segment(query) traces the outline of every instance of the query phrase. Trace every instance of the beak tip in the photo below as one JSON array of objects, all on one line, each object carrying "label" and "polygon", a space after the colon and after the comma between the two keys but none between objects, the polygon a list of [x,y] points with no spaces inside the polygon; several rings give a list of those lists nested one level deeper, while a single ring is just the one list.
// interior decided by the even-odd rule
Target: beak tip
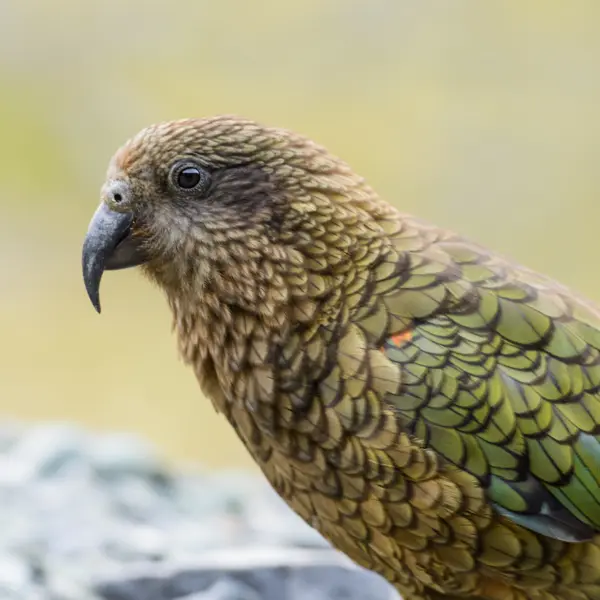
[{"label": "beak tip", "polygon": [[[101,309],[98,286],[86,285],[88,297],[91,303],[98,314],[101,314]],[[87,280],[86,283],[87,285]]]},{"label": "beak tip", "polygon": [[100,295],[99,290],[103,269],[102,261],[98,260],[98,256],[91,253],[88,249],[87,239],[84,247],[82,261],[84,283],[88,297],[95,310],[100,314]]}]

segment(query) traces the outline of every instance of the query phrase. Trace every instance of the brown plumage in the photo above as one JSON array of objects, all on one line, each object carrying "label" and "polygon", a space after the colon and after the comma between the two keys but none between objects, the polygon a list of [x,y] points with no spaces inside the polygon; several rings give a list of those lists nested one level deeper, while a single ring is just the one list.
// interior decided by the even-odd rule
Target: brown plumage
[{"label": "brown plumage", "polygon": [[164,123],[143,130],[120,149],[110,162],[101,205],[91,223],[83,253],[84,275],[90,296],[99,310],[98,289],[103,270],[139,265],[164,291],[172,311],[181,353],[217,410],[227,418],[275,489],[303,519],[359,564],[383,574],[407,600],[474,598],[489,600],[600,600],[600,317],[596,308],[565,288],[449,232],[397,212],[343,162],[299,135],[232,116]]}]

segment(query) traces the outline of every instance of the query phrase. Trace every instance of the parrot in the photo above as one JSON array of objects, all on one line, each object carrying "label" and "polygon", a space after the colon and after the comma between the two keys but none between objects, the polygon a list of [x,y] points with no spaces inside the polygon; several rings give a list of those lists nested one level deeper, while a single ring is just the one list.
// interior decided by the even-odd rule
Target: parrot
[{"label": "parrot", "polygon": [[97,207],[82,244],[82,277],[91,303],[100,312],[100,282],[105,271],[137,267],[163,294],[169,307],[179,356],[195,375],[201,393],[233,429],[268,482],[297,515],[356,564],[385,578],[405,600],[600,600],[600,309],[591,301],[551,279],[462,236],[404,212],[380,196],[350,165],[304,135],[233,114],[163,121],[145,127],[120,146],[110,160]]}]

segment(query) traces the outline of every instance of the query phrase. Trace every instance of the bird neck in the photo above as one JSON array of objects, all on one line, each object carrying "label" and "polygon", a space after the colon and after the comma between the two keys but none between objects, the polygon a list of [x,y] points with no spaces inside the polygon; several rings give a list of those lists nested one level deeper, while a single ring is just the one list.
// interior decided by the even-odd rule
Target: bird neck
[{"label": "bird neck", "polygon": [[178,336],[180,352],[185,362],[193,367],[205,394],[211,397],[218,410],[226,412],[228,399],[237,397],[235,386],[240,374],[276,362],[277,353],[282,351],[290,337],[300,329],[317,331],[340,319],[346,319],[356,297],[351,290],[367,279],[368,272],[389,249],[385,221],[398,214],[388,205],[381,202],[368,187],[359,185],[343,196],[334,197],[330,194],[316,193],[294,211],[287,210],[276,238],[270,236],[268,228],[254,230],[243,240],[220,244],[217,252],[210,250],[197,260],[205,263],[201,277],[195,284],[167,292]]}]

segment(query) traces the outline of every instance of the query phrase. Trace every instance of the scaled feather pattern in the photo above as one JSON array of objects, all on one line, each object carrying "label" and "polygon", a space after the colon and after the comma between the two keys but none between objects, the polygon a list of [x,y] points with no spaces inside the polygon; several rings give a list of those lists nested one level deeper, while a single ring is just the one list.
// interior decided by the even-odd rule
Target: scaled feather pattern
[{"label": "scaled feather pattern", "polygon": [[[559,284],[455,234],[402,213],[385,201],[344,162],[301,135],[231,116],[165,122],[146,128],[120,148],[111,161],[102,193],[103,223],[116,218],[114,231],[129,227],[125,240],[92,223],[84,252],[87,289],[99,285],[100,270],[137,264],[167,295],[182,357],[194,371],[203,392],[231,424],[269,481],[295,512],[350,558],[387,578],[407,600],[475,599],[486,600],[600,600],[600,312],[596,306]],[[136,247],[136,261],[125,249]]]}]

